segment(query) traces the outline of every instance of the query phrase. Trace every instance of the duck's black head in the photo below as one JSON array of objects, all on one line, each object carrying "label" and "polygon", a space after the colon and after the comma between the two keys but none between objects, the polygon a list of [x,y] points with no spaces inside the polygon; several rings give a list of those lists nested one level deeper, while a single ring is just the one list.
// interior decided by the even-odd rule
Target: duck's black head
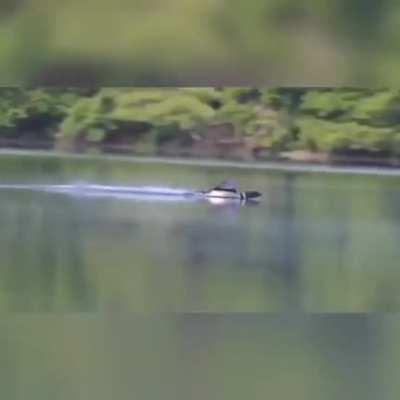
[{"label": "duck's black head", "polygon": [[247,191],[245,192],[246,196],[246,199],[254,199],[258,198],[262,196],[262,193],[261,193],[257,191]]}]

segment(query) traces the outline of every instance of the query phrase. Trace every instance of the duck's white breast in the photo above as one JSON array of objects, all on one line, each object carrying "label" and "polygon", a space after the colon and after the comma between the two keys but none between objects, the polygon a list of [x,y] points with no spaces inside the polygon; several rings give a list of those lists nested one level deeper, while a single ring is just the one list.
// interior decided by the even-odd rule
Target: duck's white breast
[{"label": "duck's white breast", "polygon": [[240,194],[238,193],[220,190],[211,190],[210,192],[206,193],[206,196],[213,197],[223,198],[240,199]]}]

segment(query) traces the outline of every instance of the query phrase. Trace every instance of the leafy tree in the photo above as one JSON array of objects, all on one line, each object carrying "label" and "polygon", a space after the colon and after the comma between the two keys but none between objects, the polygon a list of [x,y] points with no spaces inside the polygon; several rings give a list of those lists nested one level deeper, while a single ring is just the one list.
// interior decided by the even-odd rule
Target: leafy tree
[{"label": "leafy tree", "polygon": [[151,126],[151,130],[157,143],[161,144],[169,140],[182,138],[186,140],[188,136],[189,131],[198,129],[214,117],[215,111],[209,103],[213,98],[206,92],[174,89],[176,90],[151,90],[133,91],[122,96],[117,101],[117,105],[111,116],[113,121],[130,121],[147,123]]},{"label": "leafy tree", "polygon": [[374,126],[391,126],[400,124],[400,92],[397,90],[385,90],[374,93],[370,96],[363,98],[353,107],[353,111],[351,115],[353,119],[366,124]]},{"label": "leafy tree", "polygon": [[193,133],[201,136],[211,125],[225,123],[233,124],[236,136],[241,137],[247,146],[266,147],[274,151],[297,149],[307,149],[313,151],[341,152],[352,150],[400,155],[400,90],[344,88],[273,88],[261,89],[242,87],[225,87],[219,88],[201,87],[197,88],[156,88],[152,89],[136,88],[44,88],[0,88],[0,134],[11,138],[25,135],[76,143],[84,142],[105,143],[122,138],[145,148],[155,149],[169,142],[178,145],[191,145]]},{"label": "leafy tree", "polygon": [[21,134],[28,134],[49,136],[55,131],[55,127],[60,123],[65,116],[69,107],[77,99],[77,95],[73,90],[65,89],[33,89],[11,88],[4,88],[0,90],[0,131],[7,135],[13,136],[17,136]]},{"label": "leafy tree", "polygon": [[113,107],[113,103],[112,98],[100,95],[94,97],[84,98],[86,97],[81,98],[75,103],[71,107],[61,125],[61,129],[60,136],[71,140],[75,137],[80,138],[85,138],[90,141],[95,142],[100,142],[105,138],[108,131],[114,128],[114,123],[110,120],[109,115]]},{"label": "leafy tree", "polygon": [[352,111],[356,107],[358,103],[366,94],[364,91],[349,89],[325,89],[321,90],[311,90],[304,94],[300,107],[300,112],[306,114],[312,115],[318,118],[333,119],[345,119]]},{"label": "leafy tree", "polygon": [[289,88],[284,87],[280,88],[275,88],[267,89],[262,92],[261,101],[267,106],[277,110],[285,109],[291,113],[295,113],[298,109],[302,101],[303,95],[308,92],[306,88]]},{"label": "leafy tree", "polygon": [[298,122],[301,133],[299,142],[301,146],[313,151],[317,150],[326,151],[341,151],[353,149],[369,151],[390,151],[393,138],[393,131],[388,128],[374,128],[359,124],[355,122],[335,122],[310,118],[304,118]]}]

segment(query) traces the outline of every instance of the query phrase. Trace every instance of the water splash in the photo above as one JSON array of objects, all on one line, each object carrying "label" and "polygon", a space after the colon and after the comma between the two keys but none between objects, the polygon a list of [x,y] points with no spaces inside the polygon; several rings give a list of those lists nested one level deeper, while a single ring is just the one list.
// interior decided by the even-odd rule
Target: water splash
[{"label": "water splash", "polygon": [[73,183],[71,184],[48,185],[44,184],[0,184],[0,190],[20,190],[53,193],[60,193],[78,197],[108,197],[143,200],[149,199],[162,201],[163,200],[187,200],[195,197],[195,192],[187,189],[183,189],[154,186],[130,186],[104,185],[88,183]]},{"label": "water splash", "polygon": [[[77,183],[53,185],[47,184],[0,184],[0,190],[15,190],[32,191],[36,192],[61,194],[77,198],[109,198],[113,199],[146,202],[165,202],[208,203],[214,206],[234,208],[240,207],[246,203],[237,199],[229,199],[207,198],[200,192],[191,189],[175,188],[159,186],[135,186],[105,185],[79,182]],[[245,204],[252,205],[250,200]]]}]

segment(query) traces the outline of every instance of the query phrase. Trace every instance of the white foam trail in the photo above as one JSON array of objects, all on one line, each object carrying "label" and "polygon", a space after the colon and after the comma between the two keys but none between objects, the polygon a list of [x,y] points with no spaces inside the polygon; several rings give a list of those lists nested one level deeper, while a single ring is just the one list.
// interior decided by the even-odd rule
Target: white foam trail
[{"label": "white foam trail", "polygon": [[0,184],[0,190],[22,190],[55,193],[61,193],[78,197],[111,197],[121,199],[125,199],[149,201],[151,200],[158,201],[186,201],[195,196],[193,190],[153,186],[127,186],[105,185],[86,183],[77,183],[75,184],[45,185],[46,184]]},{"label": "white foam trail", "polygon": [[76,183],[72,184],[49,185],[43,184],[0,184],[0,199],[2,189],[9,190],[21,190],[48,193],[56,193],[80,199],[89,198],[110,198],[114,199],[144,202],[181,202],[191,203],[203,202],[229,207],[240,205],[242,204],[233,199],[226,199],[223,202],[213,199],[206,198],[199,192],[187,189],[153,186],[128,186],[106,185],[83,183]]},{"label": "white foam trail", "polygon": [[180,189],[165,187],[143,186],[122,186],[110,185],[88,184],[70,185],[78,190],[95,191],[117,193],[131,193],[129,194],[137,193],[157,195],[156,194],[177,196],[184,195],[191,193],[191,191],[186,189]]}]

